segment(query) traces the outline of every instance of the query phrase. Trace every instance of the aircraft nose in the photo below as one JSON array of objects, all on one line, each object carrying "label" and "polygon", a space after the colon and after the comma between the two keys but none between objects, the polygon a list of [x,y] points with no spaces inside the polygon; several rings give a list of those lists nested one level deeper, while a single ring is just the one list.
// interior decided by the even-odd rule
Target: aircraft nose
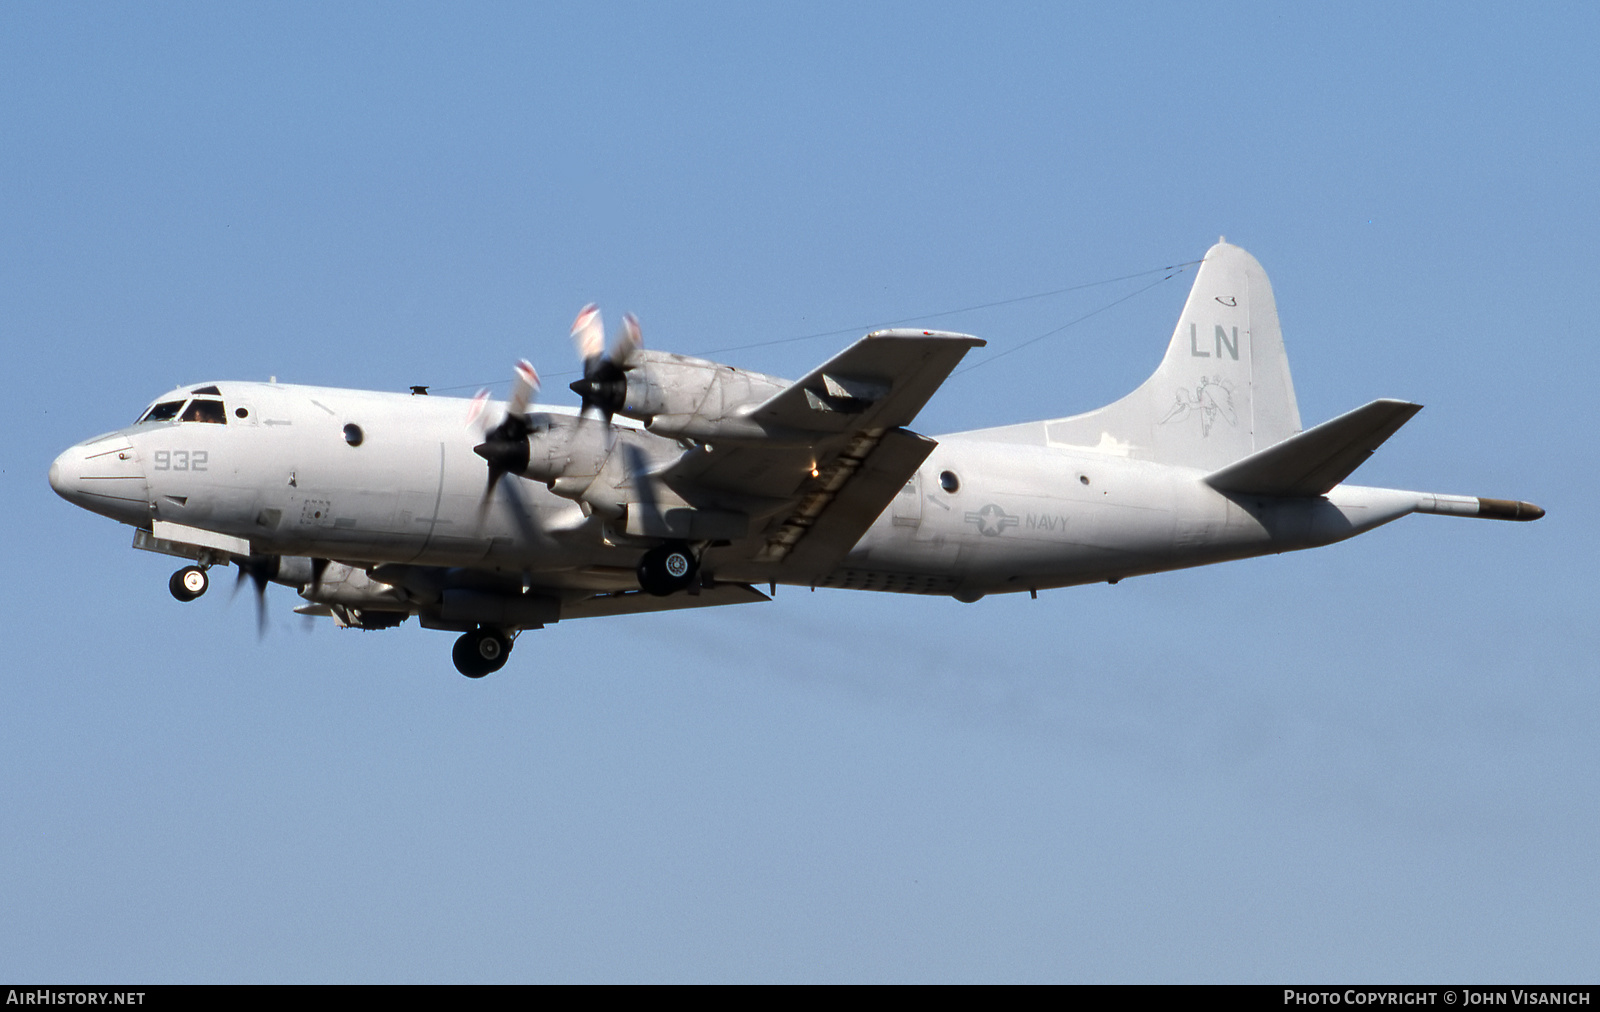
[{"label": "aircraft nose", "polygon": [[53,490],[63,498],[76,503],[78,497],[81,493],[83,466],[85,462],[81,446],[75,446],[61,453],[50,465],[48,479]]},{"label": "aircraft nose", "polygon": [[49,467],[48,480],[53,490],[64,499],[85,509],[120,520],[137,523],[144,519],[148,509],[146,480],[132,443],[121,434],[113,434],[75,445],[59,455]]},{"label": "aircraft nose", "polygon": [[67,470],[62,466],[69,453],[63,453],[54,460],[50,466],[48,474],[49,483],[55,492],[65,498],[67,485]]}]

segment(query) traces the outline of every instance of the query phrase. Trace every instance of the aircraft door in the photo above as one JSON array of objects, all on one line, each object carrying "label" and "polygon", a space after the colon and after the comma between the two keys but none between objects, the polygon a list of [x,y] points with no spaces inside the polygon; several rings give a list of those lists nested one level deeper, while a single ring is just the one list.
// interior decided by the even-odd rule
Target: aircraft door
[{"label": "aircraft door", "polygon": [[917,528],[921,523],[922,509],[920,471],[912,477],[894,498],[891,508],[892,526]]}]

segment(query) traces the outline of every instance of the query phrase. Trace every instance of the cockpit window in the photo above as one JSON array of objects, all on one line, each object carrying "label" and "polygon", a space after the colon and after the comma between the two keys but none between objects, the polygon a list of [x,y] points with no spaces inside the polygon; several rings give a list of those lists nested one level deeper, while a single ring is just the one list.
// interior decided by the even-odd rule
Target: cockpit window
[{"label": "cockpit window", "polygon": [[221,395],[220,390],[214,385],[210,385],[205,387],[199,388],[192,391],[193,395],[208,395],[220,397]]},{"label": "cockpit window", "polygon": [[181,420],[187,422],[202,422],[220,424],[226,424],[226,414],[223,402],[217,399],[195,397],[184,412]]},{"label": "cockpit window", "polygon": [[176,417],[186,401],[180,400],[160,402],[153,406],[139,419],[139,423],[170,421]]}]

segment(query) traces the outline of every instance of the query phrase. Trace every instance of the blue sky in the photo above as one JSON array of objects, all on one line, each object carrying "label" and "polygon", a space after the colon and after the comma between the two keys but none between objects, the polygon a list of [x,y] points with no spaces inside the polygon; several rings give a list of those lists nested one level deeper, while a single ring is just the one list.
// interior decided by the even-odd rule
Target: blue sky
[{"label": "blue sky", "polygon": [[[123,6],[12,3],[0,8],[0,239],[9,569],[0,693],[0,973],[15,979],[75,981],[1020,981],[1593,980],[1600,950],[1600,756],[1593,610],[1592,313],[1600,144],[1593,7],[1452,5],[747,5]],[[769,606],[562,624],[524,637],[506,670],[477,684],[453,673],[448,633],[305,628],[280,587],[261,641],[247,595],[173,602],[166,559],[129,549],[129,531],[59,501],[43,477],[55,453],[122,424],[176,383],[237,377],[395,390],[417,382],[469,393],[526,355],[564,395],[569,320],[585,301],[640,314],[650,345],[690,353],[849,330],[727,353],[732,365],[797,376],[874,324],[1131,274],[1196,258],[1222,233],[1258,256],[1273,279],[1303,416],[1311,424],[1383,395],[1428,405],[1357,474],[1364,483],[1534,500],[1551,515],[1531,526],[1417,517],[1323,550],[965,606],[945,599],[783,590]],[[1090,409],[1130,390],[1158,361],[1187,289],[1181,276],[1112,306],[1148,278],[937,319],[991,341],[978,363],[1100,308],[1103,312],[947,383],[918,426],[932,434]]]}]

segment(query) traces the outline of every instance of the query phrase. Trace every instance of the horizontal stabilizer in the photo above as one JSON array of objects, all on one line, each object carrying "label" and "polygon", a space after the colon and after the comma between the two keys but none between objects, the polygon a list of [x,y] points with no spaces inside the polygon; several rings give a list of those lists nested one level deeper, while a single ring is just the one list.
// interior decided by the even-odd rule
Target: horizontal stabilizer
[{"label": "horizontal stabilizer", "polygon": [[1382,398],[1295,435],[1207,475],[1205,482],[1221,492],[1292,497],[1320,496],[1342,482],[1382,444],[1422,408],[1418,404]]}]

